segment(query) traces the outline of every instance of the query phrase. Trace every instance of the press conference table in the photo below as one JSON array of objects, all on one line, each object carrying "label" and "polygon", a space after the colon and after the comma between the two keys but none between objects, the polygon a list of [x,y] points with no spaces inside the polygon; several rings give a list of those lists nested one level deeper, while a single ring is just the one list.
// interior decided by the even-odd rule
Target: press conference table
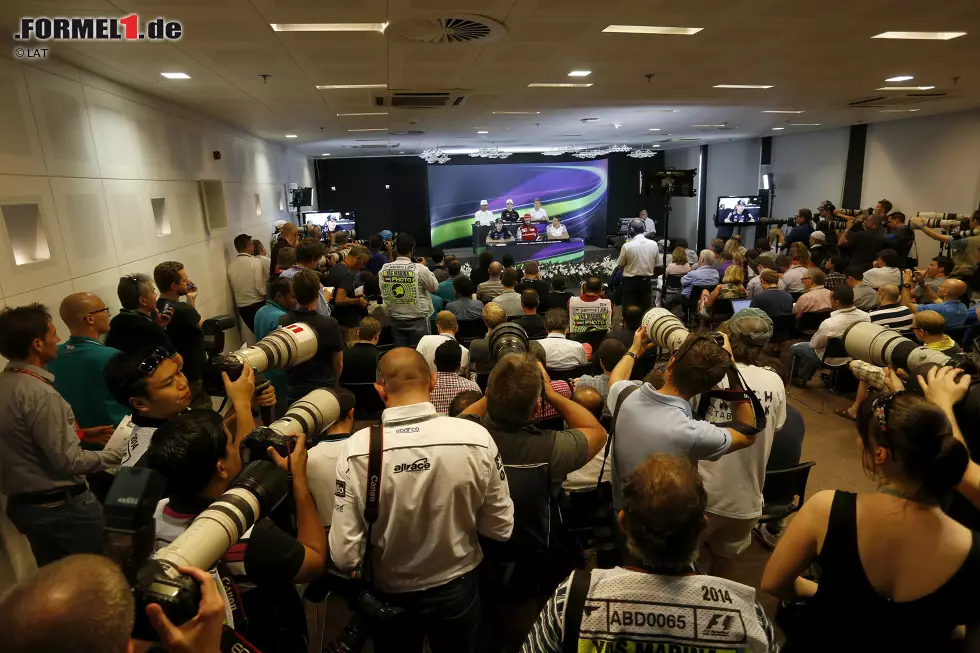
[{"label": "press conference table", "polygon": [[517,263],[532,261],[537,261],[541,263],[564,263],[580,261],[584,259],[585,243],[582,238],[573,238],[568,240],[544,240],[495,244],[488,244],[484,247],[493,254],[495,260],[499,261],[505,254],[511,254]]}]

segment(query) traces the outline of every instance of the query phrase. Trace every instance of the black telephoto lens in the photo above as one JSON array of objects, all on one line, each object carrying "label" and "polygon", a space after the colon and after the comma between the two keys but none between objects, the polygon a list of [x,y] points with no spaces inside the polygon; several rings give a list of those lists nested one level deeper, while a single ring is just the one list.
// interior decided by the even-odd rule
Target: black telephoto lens
[{"label": "black telephoto lens", "polygon": [[369,635],[367,620],[361,615],[355,613],[345,628],[344,632],[339,636],[326,645],[324,650],[328,653],[359,653],[363,648]]}]

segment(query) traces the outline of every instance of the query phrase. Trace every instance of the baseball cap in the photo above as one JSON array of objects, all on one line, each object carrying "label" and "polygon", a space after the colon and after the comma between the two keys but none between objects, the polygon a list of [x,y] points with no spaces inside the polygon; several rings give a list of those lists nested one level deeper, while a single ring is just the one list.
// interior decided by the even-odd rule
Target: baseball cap
[{"label": "baseball cap", "polygon": [[481,200],[480,205],[488,205],[488,201],[484,199],[485,200]]},{"label": "baseball cap", "polygon": [[811,233],[810,237],[817,240],[821,242],[826,242],[826,234],[823,232],[818,230]]},{"label": "baseball cap", "polygon": [[512,199],[508,198],[506,201],[507,204],[512,204],[514,203]]},{"label": "baseball cap", "polygon": [[772,320],[763,310],[756,308],[746,308],[736,312],[728,322],[729,333],[734,336],[746,337],[757,345],[766,345],[773,335],[773,325]]},{"label": "baseball cap", "polygon": [[823,200],[818,206],[818,210],[828,210],[832,212],[836,209],[835,205],[829,200]]}]

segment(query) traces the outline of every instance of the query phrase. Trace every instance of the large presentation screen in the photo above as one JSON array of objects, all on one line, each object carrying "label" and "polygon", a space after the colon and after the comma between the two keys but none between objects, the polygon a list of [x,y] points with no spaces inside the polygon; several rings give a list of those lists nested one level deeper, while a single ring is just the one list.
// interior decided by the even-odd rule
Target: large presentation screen
[{"label": "large presentation screen", "polygon": [[505,208],[507,199],[513,200],[515,210],[522,216],[533,208],[535,198],[539,198],[549,217],[559,215],[571,238],[604,238],[606,229],[606,197],[608,185],[608,168],[606,159],[579,163],[432,165],[428,166],[428,186],[432,245],[438,248],[471,246],[471,227],[482,200],[487,200],[491,211],[498,217]]}]

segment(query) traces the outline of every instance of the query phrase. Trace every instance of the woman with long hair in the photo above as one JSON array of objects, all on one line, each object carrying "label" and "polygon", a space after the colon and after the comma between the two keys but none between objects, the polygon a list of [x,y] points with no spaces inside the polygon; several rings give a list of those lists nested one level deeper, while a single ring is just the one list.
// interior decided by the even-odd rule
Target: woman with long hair
[{"label": "woman with long hair", "polygon": [[[821,491],[805,502],[782,536],[764,571],[761,588],[780,599],[806,601],[798,622],[788,629],[785,651],[826,651],[846,643],[847,650],[916,651],[950,651],[955,630],[961,625],[972,626],[980,621],[980,604],[974,595],[980,580],[980,537],[945,514],[938,505],[958,485],[967,497],[964,475],[971,460],[952,412],[953,405],[965,395],[970,378],[951,368],[933,368],[919,381],[925,396],[905,392],[893,370],[886,370],[886,383],[892,392],[861,404],[857,421],[859,450],[864,468],[876,483],[876,491],[854,494],[841,491]],[[801,576],[815,561],[822,572],[817,582]]]},{"label": "woman with long hair", "polygon": [[667,265],[666,270],[667,275],[683,275],[690,271],[691,267],[688,261],[686,249],[678,247],[673,250],[671,257],[671,262]]}]

